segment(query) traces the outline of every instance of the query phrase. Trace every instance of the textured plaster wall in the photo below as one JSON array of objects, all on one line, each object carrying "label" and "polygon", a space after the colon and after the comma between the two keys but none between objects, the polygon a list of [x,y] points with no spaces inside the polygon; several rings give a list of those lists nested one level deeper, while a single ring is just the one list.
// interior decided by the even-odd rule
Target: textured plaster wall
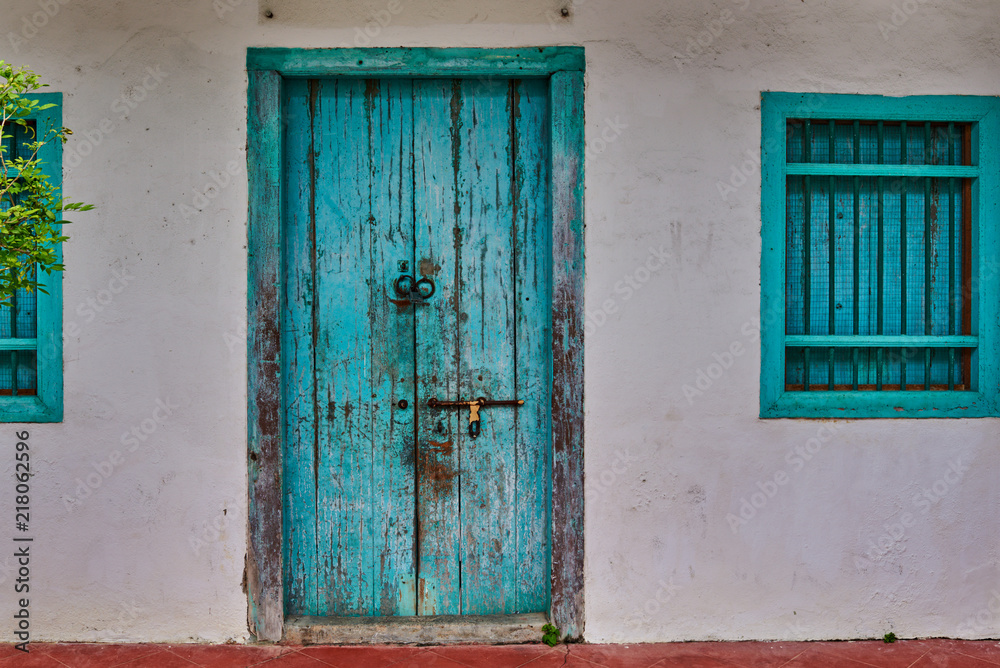
[{"label": "textured plaster wall", "polygon": [[[288,0],[267,5],[238,0],[4,0],[0,58],[29,65],[65,96],[64,123],[77,131],[66,150],[65,193],[98,204],[97,211],[77,216],[65,254],[66,418],[62,424],[30,426],[34,471],[31,605],[34,639],[172,641],[246,639],[246,599],[241,587],[246,540],[245,407],[245,47],[586,45],[587,49],[587,367],[586,638],[591,641],[871,637],[893,629],[899,636],[996,636],[999,631],[997,420],[760,421],[757,417],[759,352],[752,334],[759,311],[759,94],[761,90],[904,94],[1000,94],[1000,4],[989,2],[719,0],[711,2],[577,0],[563,19],[554,3],[460,3],[441,0],[351,2],[342,13],[318,12],[314,23]],[[0,508],[13,509],[13,425],[0,428]],[[741,355],[699,396],[683,392],[735,345]],[[0,610],[14,610],[12,558],[0,557]],[[747,181],[723,197],[719,189],[746,160]],[[758,491],[756,514],[743,525],[731,521]],[[648,276],[642,268],[654,251],[667,261]],[[927,488],[936,501],[914,501]]]}]

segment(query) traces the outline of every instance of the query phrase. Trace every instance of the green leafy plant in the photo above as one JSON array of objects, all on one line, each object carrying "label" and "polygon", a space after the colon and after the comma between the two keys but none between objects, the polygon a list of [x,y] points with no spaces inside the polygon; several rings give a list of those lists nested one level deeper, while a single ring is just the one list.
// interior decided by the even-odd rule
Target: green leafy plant
[{"label": "green leafy plant", "polygon": [[558,628],[551,624],[545,624],[542,628],[543,634],[542,641],[549,646],[552,647],[560,643],[560,633]]},{"label": "green leafy plant", "polygon": [[897,638],[895,634],[890,631],[883,636],[884,643],[892,643],[896,642]]},{"label": "green leafy plant", "polygon": [[[84,211],[92,209],[92,205],[76,202],[68,202],[57,196],[57,189],[44,171],[61,170],[61,165],[43,165],[38,152],[49,142],[65,142],[71,131],[63,127],[41,127],[30,120],[39,112],[56,105],[44,104],[27,96],[47,85],[41,83],[38,75],[25,68],[18,68],[0,60],[0,179],[0,306],[9,305],[12,296],[20,289],[46,291],[38,279],[41,271],[47,274],[65,269],[59,261],[58,245],[68,239],[61,233],[62,211]],[[15,131],[27,141],[19,142],[18,153],[14,154]]]}]

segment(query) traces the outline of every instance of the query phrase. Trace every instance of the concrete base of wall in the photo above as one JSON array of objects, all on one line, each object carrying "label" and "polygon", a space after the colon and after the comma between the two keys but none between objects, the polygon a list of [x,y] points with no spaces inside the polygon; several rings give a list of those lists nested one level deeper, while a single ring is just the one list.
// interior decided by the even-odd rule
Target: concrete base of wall
[{"label": "concrete base of wall", "polygon": [[298,616],[286,618],[284,642],[294,644],[517,644],[541,642],[542,628],[548,621],[544,613],[514,615],[399,617],[330,617]]}]

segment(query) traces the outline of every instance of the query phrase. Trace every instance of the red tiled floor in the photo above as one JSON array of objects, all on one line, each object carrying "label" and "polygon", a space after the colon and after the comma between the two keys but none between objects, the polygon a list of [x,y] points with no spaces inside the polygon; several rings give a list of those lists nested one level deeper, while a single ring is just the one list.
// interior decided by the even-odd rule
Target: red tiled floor
[{"label": "red tiled floor", "polygon": [[933,655],[926,655],[913,664],[911,668],[991,668],[997,665],[993,663],[984,661],[967,655],[961,654],[946,655],[944,654],[937,654]]},{"label": "red tiled floor", "polygon": [[55,661],[54,665],[64,664],[70,668],[111,668],[144,657],[160,652],[163,648],[157,645],[110,645],[98,644],[71,643],[67,644],[48,644],[40,645],[32,644],[30,648],[32,654],[37,653],[44,654],[50,657]]},{"label": "red tiled floor", "polygon": [[571,654],[609,668],[628,668],[632,666],[666,665],[682,665],[696,657],[708,665],[740,666],[749,665],[766,668],[777,668],[803,652],[800,643],[729,643],[693,642],[685,643],[617,646],[613,645],[575,645],[571,647]]},{"label": "red tiled floor", "polygon": [[[569,652],[564,648],[557,648],[564,650],[557,652],[548,652],[529,662],[523,665],[523,668],[556,668],[566,665],[570,665],[568,656]],[[592,668],[591,665],[586,668]]]},{"label": "red tiled floor", "polygon": [[942,639],[910,641],[936,654],[962,654],[1000,665],[1000,643],[993,641],[981,641],[975,642]]},{"label": "red tiled floor", "polygon": [[436,647],[433,651],[440,655],[445,656],[471,668],[518,668],[547,654],[556,654],[560,663],[564,652],[560,649],[548,647],[544,645],[508,645],[485,649],[481,646],[452,646]]},{"label": "red tiled floor", "polygon": [[907,668],[923,656],[928,647],[906,640],[893,643],[887,643],[880,641],[860,641],[822,642],[810,643],[809,651],[818,656],[827,656],[836,657],[841,660],[847,660],[879,668]]},{"label": "red tiled floor", "polygon": [[782,668],[801,668],[807,666],[812,667],[823,666],[827,668],[872,668],[873,664],[865,663],[840,655],[837,651],[819,647],[807,648],[803,653],[782,666]]},{"label": "red tiled floor", "polygon": [[[392,668],[466,668],[468,667],[464,664],[430,650],[405,658],[401,661],[390,664]],[[346,665],[338,668],[351,668]]]},{"label": "red tiled floor", "polygon": [[124,663],[119,664],[114,668],[142,668],[146,666],[160,668],[194,668],[197,664],[161,648],[160,650],[152,654],[140,657]]},{"label": "red tiled floor", "polygon": [[331,664],[319,660],[298,651],[294,651],[285,653],[278,657],[256,665],[268,668],[328,668]]},{"label": "red tiled floor", "polygon": [[397,646],[323,646],[157,645],[53,644],[31,643],[29,654],[14,651],[13,645],[0,645],[0,667],[38,668],[248,668],[442,668],[674,668],[801,668],[805,666],[828,668],[1000,668],[1000,643],[994,641],[904,640],[890,645],[876,641],[790,643],[740,642],[616,645],[562,645],[552,649],[542,645],[401,647]]},{"label": "red tiled floor", "polygon": [[280,646],[256,646],[222,645],[207,646],[201,645],[170,645],[169,651],[190,661],[204,668],[236,668],[256,665],[293,651],[295,651],[291,648]]}]

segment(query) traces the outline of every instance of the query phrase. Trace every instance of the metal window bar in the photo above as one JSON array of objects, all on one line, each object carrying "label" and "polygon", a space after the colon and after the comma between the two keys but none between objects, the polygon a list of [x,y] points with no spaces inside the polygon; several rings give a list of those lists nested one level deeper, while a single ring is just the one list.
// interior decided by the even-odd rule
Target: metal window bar
[{"label": "metal window bar", "polygon": [[[924,187],[924,226],[923,233],[924,255],[924,291],[923,295],[924,313],[924,333],[929,336],[932,332],[931,322],[932,314],[931,266],[931,179],[925,177],[923,181]],[[930,390],[931,384],[931,359],[932,351],[928,347],[924,354],[924,390]],[[931,128],[930,122],[924,122],[924,133],[925,160],[930,156]]]},{"label": "metal window bar", "polygon": [[[953,335],[957,333],[955,327],[955,205],[954,192],[955,178],[948,178],[948,185],[949,216],[948,233],[949,246],[948,251],[948,334]],[[954,165],[954,122],[948,124],[947,135],[948,165]],[[955,354],[955,349],[951,347],[949,351],[948,370],[948,382],[950,390],[954,390]]]},{"label": "metal window bar", "polygon": [[[906,223],[907,217],[907,178],[901,177],[900,214],[900,332],[905,335],[907,331],[907,229]],[[903,121],[900,125],[900,164],[907,164],[907,124]],[[900,356],[900,390],[906,391],[907,387],[907,361],[904,356]]]},{"label": "metal window bar", "polygon": [[[884,312],[884,193],[884,176],[877,176],[877,256],[876,263],[877,281],[876,290],[877,308],[877,334],[883,334]],[[881,391],[885,369],[884,348],[878,348],[876,352],[876,389]],[[877,128],[877,162],[881,165],[884,161],[884,126],[883,121],[878,121]]]},{"label": "metal window bar", "polygon": [[[812,198],[811,185],[811,175],[805,175],[803,183],[804,191],[804,260],[803,264],[804,316],[805,326],[803,331],[807,334],[811,334],[811,254],[812,250],[811,237],[811,202]],[[812,128],[810,120],[805,120],[803,129],[804,161],[808,163],[812,163]],[[807,347],[804,351],[804,376],[803,383],[805,391],[810,391],[811,350]]]},{"label": "metal window bar", "polygon": [[[834,176],[829,176],[828,210],[828,254],[829,258],[828,277],[828,334],[832,335],[836,333],[835,315],[836,311],[836,218],[835,203],[836,181]],[[835,162],[836,151],[835,146],[836,129],[834,120],[830,120],[828,127],[829,162]],[[835,385],[835,361],[834,349],[830,348],[828,352],[828,389],[832,390]]]},{"label": "metal window bar", "polygon": [[[852,331],[856,337],[860,332],[860,267],[861,259],[860,255],[861,243],[860,214],[860,176],[853,176],[853,219],[854,229],[853,252],[853,324]],[[860,121],[855,121],[853,125],[853,137],[854,163],[859,165],[861,156]],[[852,351],[852,390],[858,390],[859,384],[859,348],[855,347]]]}]

